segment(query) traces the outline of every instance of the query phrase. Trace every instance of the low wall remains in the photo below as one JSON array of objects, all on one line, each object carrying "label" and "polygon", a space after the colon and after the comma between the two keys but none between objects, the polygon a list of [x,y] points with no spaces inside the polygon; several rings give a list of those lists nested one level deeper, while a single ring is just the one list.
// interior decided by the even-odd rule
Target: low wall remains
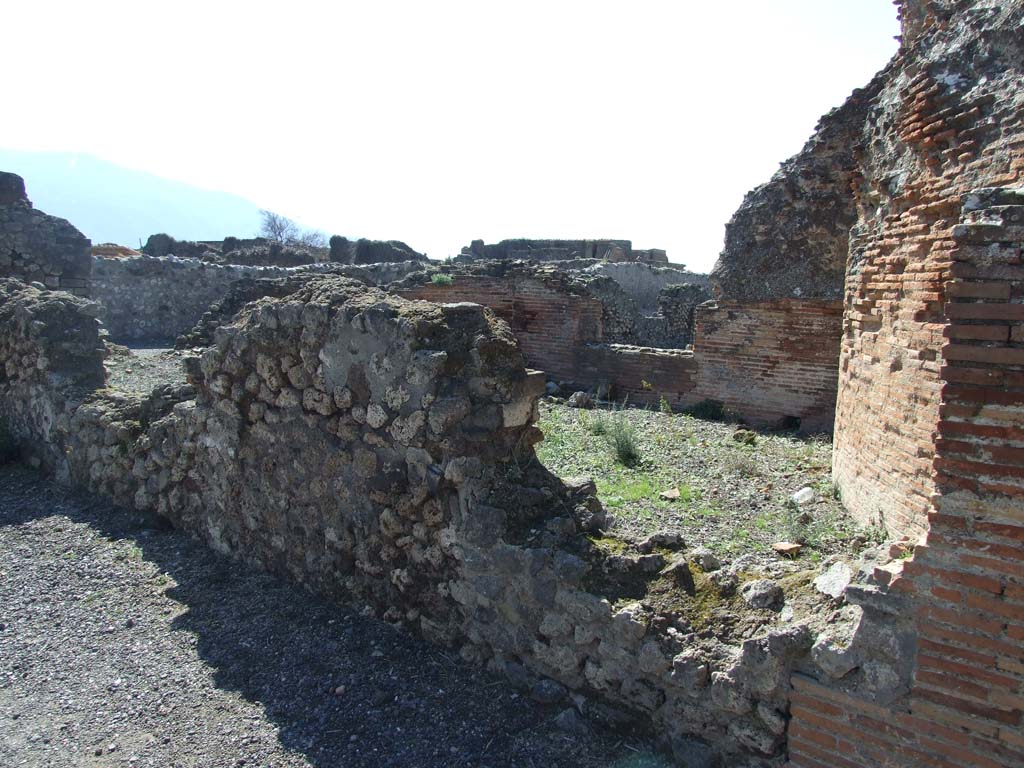
[{"label": "low wall remains", "polygon": [[112,339],[119,342],[160,341],[171,340],[192,329],[209,309],[227,295],[231,286],[243,279],[285,278],[297,274],[336,274],[349,276],[373,284],[387,284],[418,268],[415,262],[399,262],[379,265],[351,266],[331,264],[311,264],[299,267],[253,266],[214,263],[193,258],[139,256],[116,258],[95,257],[92,263],[93,297],[105,307],[104,322]]},{"label": "low wall remains", "polygon": [[[590,483],[556,479],[534,460],[536,406],[544,376],[528,371],[510,328],[478,304],[410,302],[338,277],[323,277],[282,298],[256,300],[216,331],[214,344],[187,360],[189,385],[141,396],[104,389],[99,325],[94,306],[67,294],[43,292],[14,281],[0,282],[0,347],[4,372],[0,415],[24,451],[65,482],[145,511],[157,512],[218,550],[377,613],[496,671],[568,705],[566,688],[583,694],[587,713],[601,720],[652,727],[682,766],[776,767],[784,761],[791,675],[796,670],[821,677],[872,665],[886,685],[905,680],[908,667],[898,645],[875,648],[859,637],[874,627],[854,610],[834,616],[835,602],[810,586],[815,573],[779,562],[776,583],[744,569],[705,571],[680,552],[642,553],[601,534],[607,519]],[[836,637],[853,638],[854,658]]]},{"label": "low wall remains", "polygon": [[658,404],[663,396],[673,406],[690,407],[709,399],[752,424],[768,426],[782,424],[810,432],[830,431],[834,416],[842,309],[839,302],[791,299],[749,304],[724,303],[696,307],[694,351],[608,343],[603,303],[583,290],[575,290],[555,281],[515,274],[502,277],[456,274],[450,284],[430,283],[400,290],[403,297],[436,301],[470,301],[488,306],[511,325],[530,365],[541,369],[554,379],[587,388],[608,388],[615,399],[629,398],[630,402]]}]

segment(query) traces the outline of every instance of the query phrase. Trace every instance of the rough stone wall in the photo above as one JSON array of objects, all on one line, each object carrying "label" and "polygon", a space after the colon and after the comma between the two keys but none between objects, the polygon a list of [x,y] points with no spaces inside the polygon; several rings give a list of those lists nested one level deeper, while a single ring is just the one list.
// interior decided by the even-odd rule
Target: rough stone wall
[{"label": "rough stone wall", "polygon": [[340,236],[332,236],[330,240],[329,260],[336,263],[357,265],[389,262],[426,261],[427,257],[400,241],[374,241],[363,239],[352,241]]},{"label": "rough stone wall", "polygon": [[730,301],[751,302],[792,298],[838,300],[842,298],[850,228],[857,222],[857,209],[849,188],[858,178],[857,160],[860,153],[865,116],[884,80],[884,71],[865,89],[856,91],[844,105],[826,115],[802,151],[785,163],[770,181],[750,192],[726,227],[725,246],[710,276],[719,298]]},{"label": "rough stone wall", "polygon": [[173,256],[163,257],[138,256],[118,258],[95,258],[93,264],[93,295],[106,309],[104,321],[112,339],[121,342],[150,341],[167,341],[192,330],[209,310],[225,298],[234,284],[242,280],[264,280],[274,278],[287,278],[300,274],[342,274],[376,284],[384,284],[398,279],[414,268],[413,263],[399,263],[379,266],[347,267],[340,265],[320,264],[294,268],[223,265],[195,259],[181,259]]},{"label": "rough stone wall", "polygon": [[[23,384],[61,387],[55,372],[80,371],[75,398],[64,399],[59,428],[19,436],[49,445],[56,473],[73,485],[163,515],[213,547],[337,598],[363,604],[387,620],[406,625],[528,686],[544,676],[585,695],[587,711],[610,722],[652,725],[682,765],[778,766],[783,760],[790,676],[794,668],[821,675],[843,661],[829,639],[864,625],[858,617],[828,619],[834,603],[809,587],[809,576],[794,564],[780,563],[771,605],[745,605],[749,573],[701,570],[667,551],[642,554],[602,547],[603,511],[588,482],[563,483],[531,460],[537,399],[544,377],[527,371],[509,328],[479,305],[408,302],[342,278],[312,280],[289,297],[256,300],[215,333],[214,344],[187,363],[191,385],[142,397],[103,390],[98,326],[89,305],[67,294],[40,292],[9,280],[0,292],[0,336],[7,378],[0,382],[4,404],[26,398],[24,411],[46,393]],[[46,350],[75,353],[49,370],[37,363]],[[897,662],[868,648],[864,661],[897,669]],[[710,629],[708,611],[730,619]],[[545,691],[565,691],[547,679]]]},{"label": "rough stone wall", "polygon": [[15,279],[0,279],[0,360],[4,361],[0,374],[0,426],[20,442],[22,451],[32,464],[54,470],[60,465],[61,430],[66,428],[69,411],[86,393],[105,384],[103,361],[105,351],[99,335],[99,308],[96,304],[64,292],[41,291]]},{"label": "rough stone wall", "polygon": [[51,289],[60,289],[82,296],[88,296],[90,292],[91,257],[89,240],[65,220],[48,215],[33,208],[25,193],[24,181],[15,174],[0,172],[0,278],[10,277],[29,282],[37,282]]},{"label": "rough stone wall", "polygon": [[[672,286],[687,284],[710,289],[710,281],[708,275],[692,272],[673,266],[655,266],[638,262],[603,263],[599,262],[585,269],[587,273],[599,274],[612,278],[632,300],[636,302],[641,312],[651,314],[660,311],[660,297],[663,291]],[[709,291],[707,298],[712,298]]]},{"label": "rough stone wall", "polygon": [[676,343],[657,346],[686,346],[694,343],[697,307],[713,299],[710,292],[705,286],[685,283],[664,287],[657,297],[659,312],[664,324],[664,338]]}]

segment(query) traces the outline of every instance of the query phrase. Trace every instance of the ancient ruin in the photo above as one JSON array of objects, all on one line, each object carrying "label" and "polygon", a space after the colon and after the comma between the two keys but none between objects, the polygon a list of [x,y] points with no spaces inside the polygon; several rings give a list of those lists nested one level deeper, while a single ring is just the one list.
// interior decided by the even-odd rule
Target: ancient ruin
[{"label": "ancient ruin", "polygon": [[[1024,765],[1024,125],[1024,2],[901,0],[902,49],[873,81],[823,118],[806,148],[746,198],[727,228],[724,250],[711,276],[696,275],[624,240],[475,241],[453,260],[433,264],[401,243],[332,239],[326,253],[300,256],[254,240],[183,244],[165,235],[152,237],[141,253],[90,243],[69,224],[33,209],[20,177],[0,173],[0,427],[20,458],[70,486],[164,518],[219,551],[381,617],[558,702],[569,696],[593,722],[647,729],[679,765],[823,768]],[[723,559],[686,535],[625,536],[591,478],[559,477],[536,458],[540,401],[569,397],[581,409],[601,400],[730,418],[744,425],[729,440],[750,445],[777,430],[833,433],[832,489],[851,519],[879,535],[819,561],[799,556],[799,543]],[[141,340],[178,348],[182,369],[158,385],[132,389],[112,376],[112,361],[133,354],[120,345]]]}]

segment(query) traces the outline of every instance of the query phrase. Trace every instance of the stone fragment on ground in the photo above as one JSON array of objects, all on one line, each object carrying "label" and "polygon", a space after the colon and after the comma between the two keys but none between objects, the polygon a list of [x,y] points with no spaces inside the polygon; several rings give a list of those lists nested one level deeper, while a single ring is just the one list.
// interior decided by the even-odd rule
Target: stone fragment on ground
[{"label": "stone fragment on ground", "polygon": [[853,573],[850,567],[844,562],[840,561],[835,563],[826,571],[814,579],[813,584],[818,591],[838,600],[852,581]]},{"label": "stone fragment on ground", "polygon": [[775,581],[768,579],[758,579],[744,583],[740,589],[740,593],[745,602],[753,608],[767,609],[777,606],[783,602],[783,592],[780,586]]},{"label": "stone fragment on ground", "polygon": [[784,541],[773,543],[772,549],[779,554],[785,557],[795,557],[803,549],[803,545],[794,542]]}]

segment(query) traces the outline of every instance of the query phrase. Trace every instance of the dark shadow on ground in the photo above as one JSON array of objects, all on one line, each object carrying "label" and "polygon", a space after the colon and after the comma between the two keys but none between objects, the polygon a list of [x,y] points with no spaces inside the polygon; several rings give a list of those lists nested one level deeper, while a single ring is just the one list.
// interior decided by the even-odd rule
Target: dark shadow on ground
[{"label": "dark shadow on ground", "polygon": [[173,530],[161,519],[114,507],[103,500],[70,493],[41,476],[19,467],[0,467],[0,526],[15,526],[56,514],[87,525],[113,542],[128,541],[137,546],[142,556],[170,578],[166,595],[186,607],[171,623],[172,630],[194,634],[196,654],[214,671],[214,684],[261,705],[266,717],[277,725],[279,743],[317,767],[448,766],[615,766],[619,768],[664,765],[643,742],[598,730],[572,734],[559,730],[553,719],[569,704],[543,708],[520,695],[505,681],[459,661],[456,656],[382,623],[323,600],[295,586],[238,564]]}]

